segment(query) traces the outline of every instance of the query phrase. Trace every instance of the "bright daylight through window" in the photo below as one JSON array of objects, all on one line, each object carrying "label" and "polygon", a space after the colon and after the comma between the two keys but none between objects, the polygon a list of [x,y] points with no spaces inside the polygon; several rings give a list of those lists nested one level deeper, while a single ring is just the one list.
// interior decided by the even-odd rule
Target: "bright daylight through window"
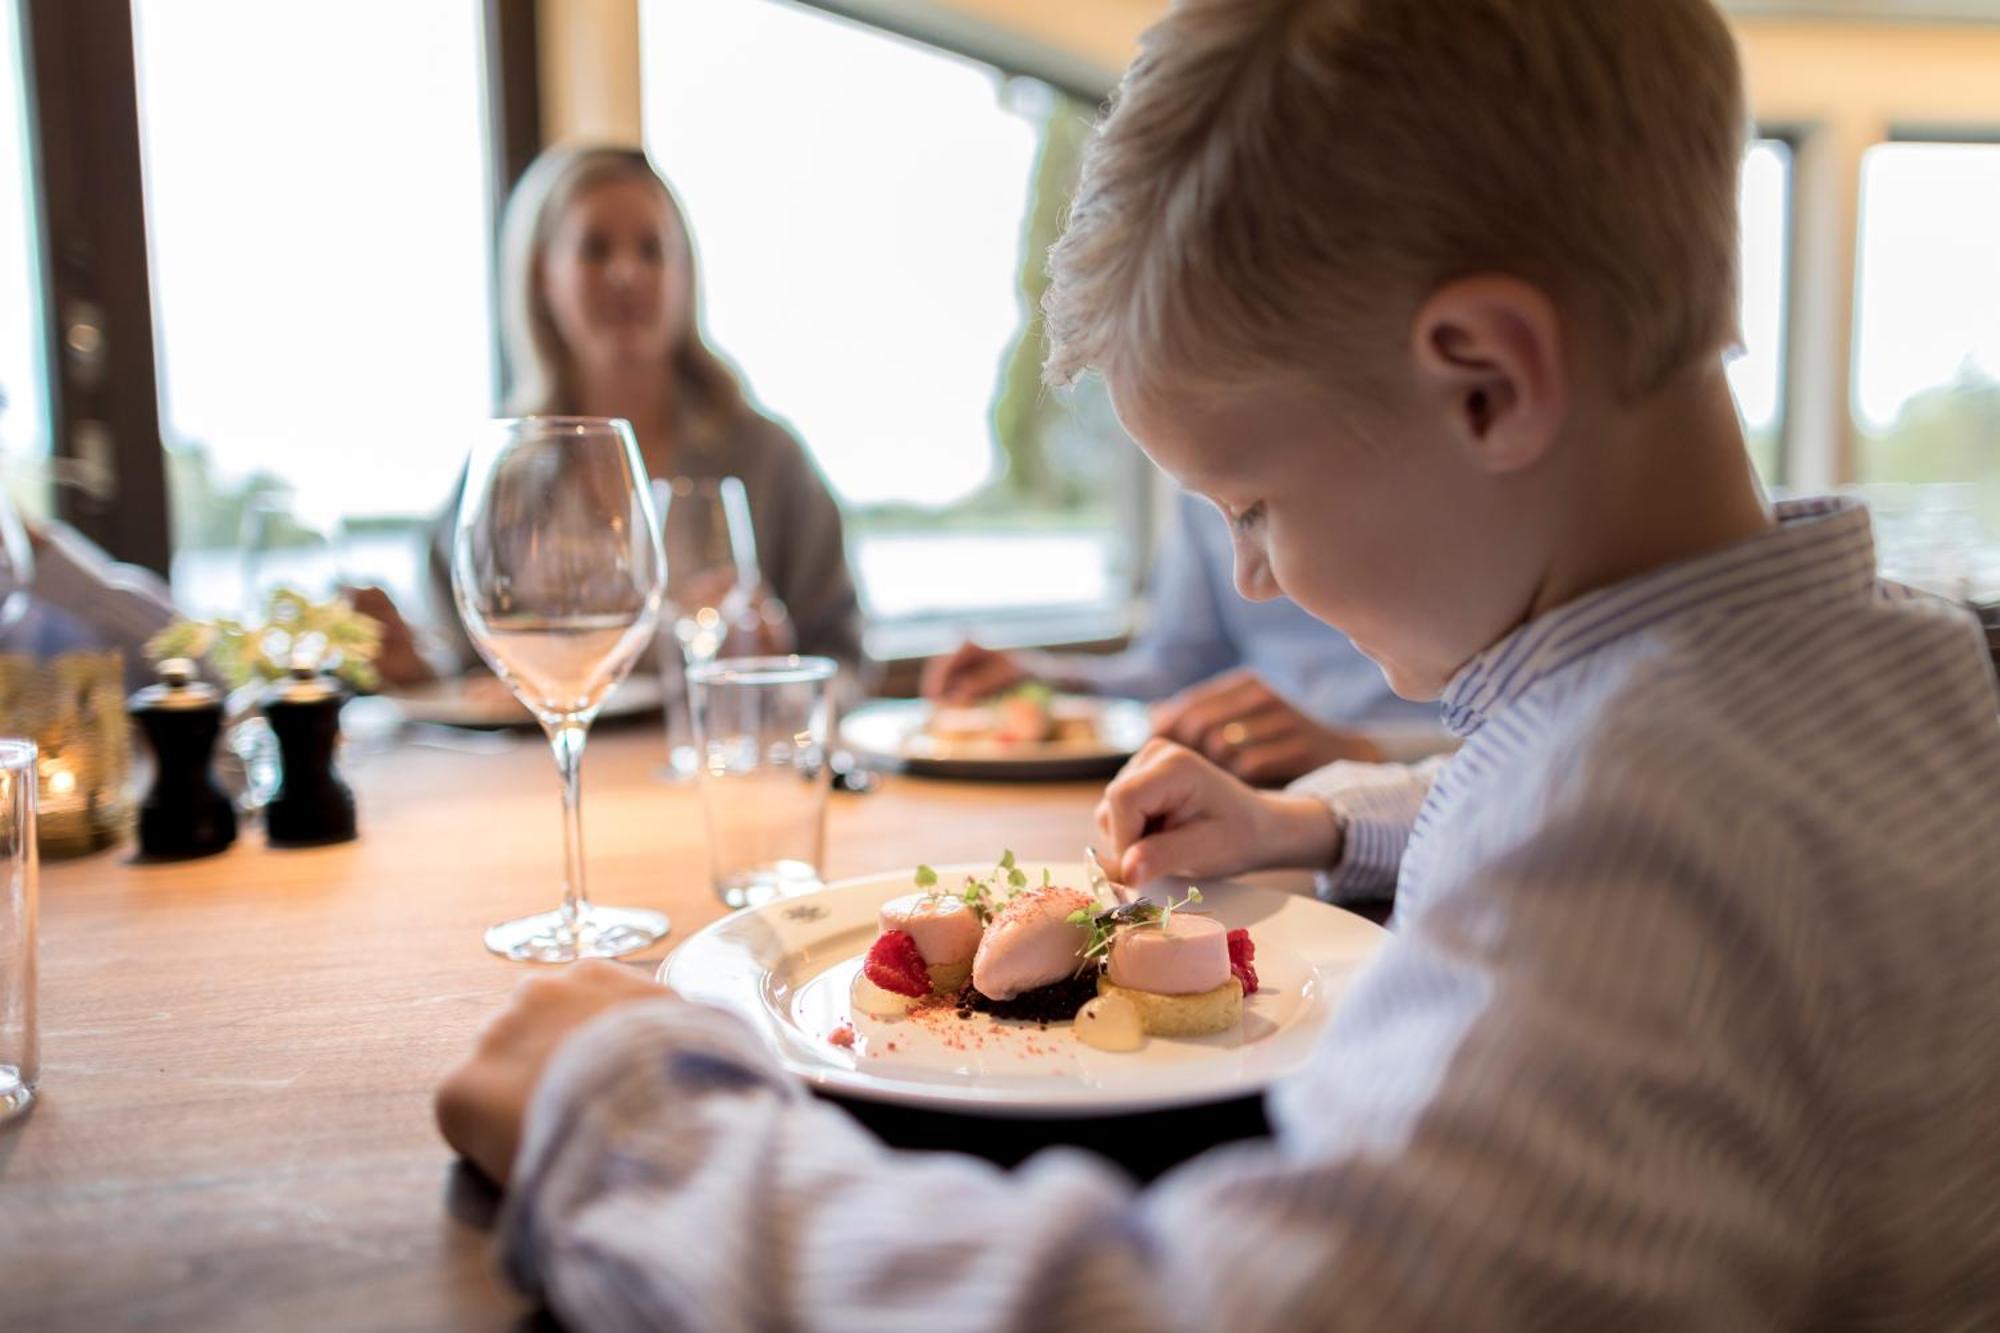
[{"label": "bright daylight through window", "polygon": [[1129,448],[1097,384],[1054,396],[1039,387],[1040,335],[1029,324],[1094,108],[1047,85],[842,20],[769,0],[704,5],[653,0],[643,8],[647,142],[654,159],[683,195],[701,251],[708,329],[764,406],[796,428],[849,513],[855,558],[872,613],[883,619],[1017,616],[1055,608],[1118,607],[1128,593],[1136,510],[1147,502]]},{"label": "bright daylight through window", "polygon": [[1967,580],[1979,585],[2000,577],[2000,568],[1972,569],[1965,551],[1983,541],[1989,546],[2000,534],[2000,144],[1891,143],[1871,149],[1864,161],[1855,349],[1854,410],[1860,437],[1859,475],[1869,486],[1886,570],[1950,591]]},{"label": "bright daylight through window", "polygon": [[1752,144],[1744,162],[1740,196],[1742,251],[1740,327],[1744,345],[1729,363],[1729,377],[1742,414],[1750,450],[1762,476],[1771,483],[1780,479],[1784,406],[1784,339],[1790,231],[1791,150],[1783,140],[1765,139]]},{"label": "bright daylight through window", "polygon": [[337,6],[272,5],[261,0],[135,0],[134,21],[164,432],[170,452],[177,596],[190,611],[233,611],[261,585],[281,580],[323,592],[335,575],[386,582],[405,600],[421,592],[422,529],[444,506],[477,422],[492,415],[494,376],[481,4],[353,0]]}]

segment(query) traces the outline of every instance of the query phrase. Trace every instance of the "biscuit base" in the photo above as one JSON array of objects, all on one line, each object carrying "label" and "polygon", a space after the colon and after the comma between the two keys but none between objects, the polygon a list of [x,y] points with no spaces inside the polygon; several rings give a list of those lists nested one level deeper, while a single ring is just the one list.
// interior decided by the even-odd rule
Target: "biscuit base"
[{"label": "biscuit base", "polygon": [[1201,1036],[1229,1030],[1241,1023],[1243,996],[1242,983],[1233,975],[1221,985],[1206,992],[1184,995],[1163,994],[1118,986],[1105,977],[1098,979],[1098,993],[1102,996],[1119,996],[1135,1006],[1148,1035],[1165,1037]]}]

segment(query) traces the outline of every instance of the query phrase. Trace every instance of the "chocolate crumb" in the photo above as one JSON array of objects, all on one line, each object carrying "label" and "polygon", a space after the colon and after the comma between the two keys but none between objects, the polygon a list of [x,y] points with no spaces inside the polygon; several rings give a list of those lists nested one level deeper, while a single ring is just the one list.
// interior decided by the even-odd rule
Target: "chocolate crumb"
[{"label": "chocolate crumb", "polygon": [[1045,1026],[1051,1022],[1070,1022],[1082,1005],[1097,994],[1098,969],[1093,966],[1076,975],[1024,993],[1007,1001],[997,1001],[985,996],[968,983],[956,996],[961,1014],[971,1011],[988,1013],[997,1018],[1037,1022]]}]

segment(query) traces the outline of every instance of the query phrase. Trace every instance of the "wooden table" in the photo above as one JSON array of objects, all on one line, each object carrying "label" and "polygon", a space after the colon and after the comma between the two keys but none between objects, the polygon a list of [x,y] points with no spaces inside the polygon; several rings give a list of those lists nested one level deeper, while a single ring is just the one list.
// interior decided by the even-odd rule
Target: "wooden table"
[{"label": "wooden table", "polygon": [[[42,1093],[32,1114],[0,1130],[0,1329],[495,1328],[515,1324],[527,1311],[491,1269],[481,1197],[433,1131],[429,1096],[441,1073],[468,1048],[474,1028],[527,969],[487,955],[479,938],[487,923],[552,906],[559,896],[559,805],[551,758],[535,737],[506,753],[479,757],[409,747],[365,757],[349,771],[361,799],[362,840],[342,847],[269,851],[255,829],[224,856],[178,865],[131,865],[122,851],[45,868],[41,888]],[[892,778],[876,795],[832,798],[826,870],[835,879],[913,862],[984,861],[1007,845],[1028,859],[1070,860],[1079,854],[1098,784],[989,787]],[[585,804],[592,894],[605,902],[659,907],[673,915],[676,942],[723,913],[707,887],[698,797],[653,779],[661,747],[651,726],[596,737],[585,762]]]}]

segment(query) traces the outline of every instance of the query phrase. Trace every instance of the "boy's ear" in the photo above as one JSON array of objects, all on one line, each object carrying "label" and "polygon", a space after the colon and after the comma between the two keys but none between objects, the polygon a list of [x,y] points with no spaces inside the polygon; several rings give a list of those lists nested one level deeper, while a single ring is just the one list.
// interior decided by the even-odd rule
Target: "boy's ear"
[{"label": "boy's ear", "polygon": [[1497,473],[1530,467],[1548,452],[1569,412],[1569,388],[1560,317],[1551,298],[1532,284],[1506,276],[1477,276],[1453,281],[1434,292],[1416,313],[1412,328],[1412,353],[1420,390],[1443,414],[1448,431],[1467,449],[1478,466]]}]

